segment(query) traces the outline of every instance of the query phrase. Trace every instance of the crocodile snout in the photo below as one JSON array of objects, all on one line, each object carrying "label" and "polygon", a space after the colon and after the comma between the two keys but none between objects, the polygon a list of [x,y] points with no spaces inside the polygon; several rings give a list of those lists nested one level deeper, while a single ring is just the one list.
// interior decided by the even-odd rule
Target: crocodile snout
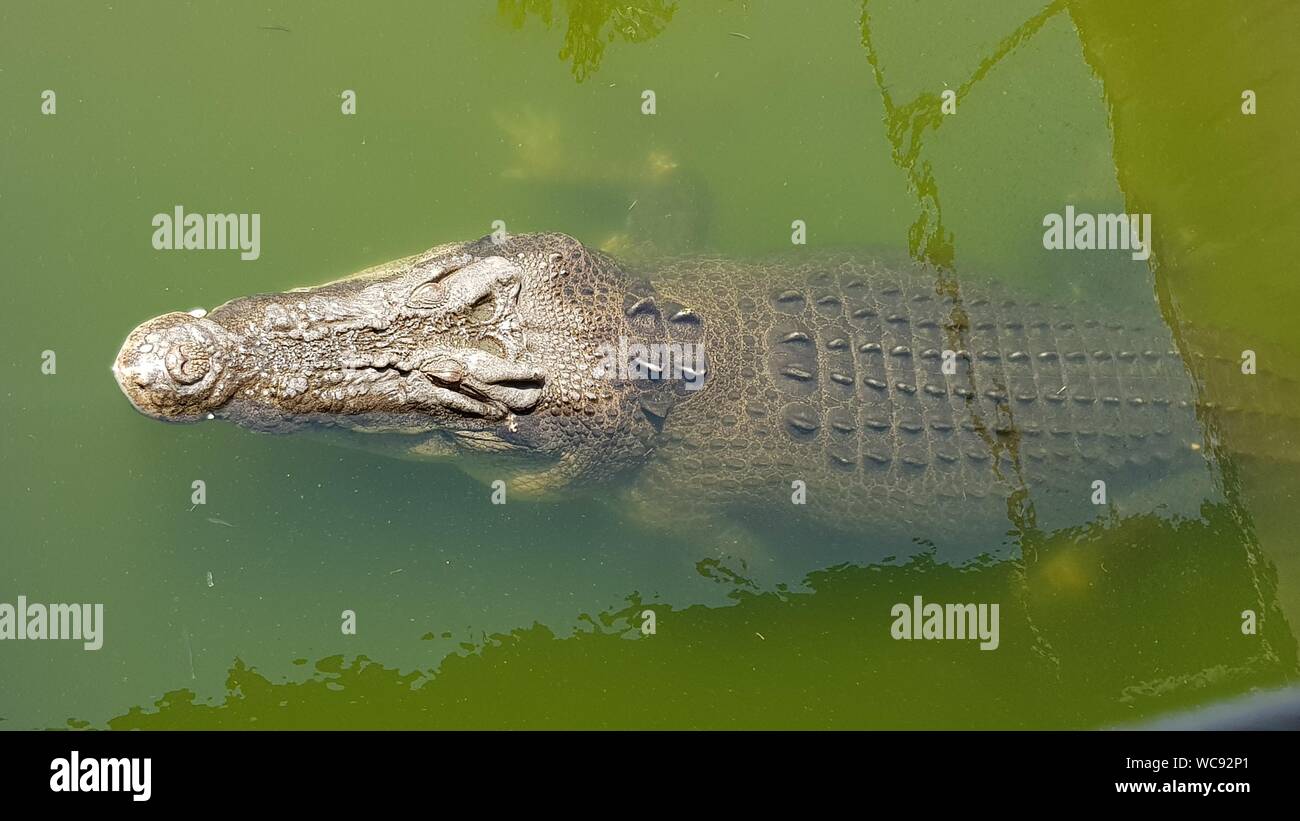
[{"label": "crocodile snout", "polygon": [[167,421],[197,421],[223,404],[226,397],[220,388],[224,368],[225,330],[213,322],[190,314],[177,312],[163,315],[143,323],[130,333],[117,356],[112,369],[119,386],[137,410],[151,417]]}]

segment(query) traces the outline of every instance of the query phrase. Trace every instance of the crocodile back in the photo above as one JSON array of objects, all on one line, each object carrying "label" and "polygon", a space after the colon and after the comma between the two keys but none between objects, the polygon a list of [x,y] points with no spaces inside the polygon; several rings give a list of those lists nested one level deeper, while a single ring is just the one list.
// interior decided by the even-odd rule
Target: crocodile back
[{"label": "crocodile back", "polygon": [[1201,490],[1211,492],[1209,455],[1199,426],[1193,383],[1154,304],[1119,310],[1075,302],[1020,299],[995,284],[945,283],[934,272],[908,263],[842,258],[788,265],[744,265],[723,260],[680,261],[662,272],[656,288],[703,314],[711,371],[709,389],[672,412],[647,483],[688,487],[697,498],[771,505],[789,501],[793,481],[806,483],[810,507],[851,526],[886,520],[908,525],[1008,514],[1008,500],[1025,502],[1060,526],[1096,513],[1094,481],[1107,482],[1108,502],[1133,511],[1151,484],[1190,469],[1202,477]]}]

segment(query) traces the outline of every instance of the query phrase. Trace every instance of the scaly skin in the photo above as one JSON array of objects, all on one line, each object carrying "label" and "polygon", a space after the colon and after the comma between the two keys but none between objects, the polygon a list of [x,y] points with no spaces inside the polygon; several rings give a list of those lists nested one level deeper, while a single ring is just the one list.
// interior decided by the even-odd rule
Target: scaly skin
[{"label": "scaly skin", "polygon": [[[819,510],[849,529],[869,522],[924,523],[943,509],[965,515],[977,509],[1005,516],[1008,496],[1088,502],[1090,479],[1122,474],[1150,478],[1206,463],[1193,385],[1153,307],[1133,320],[1080,305],[1019,304],[994,290],[963,286],[959,297],[917,266],[847,258],[788,264],[747,264],[715,259],[673,260],[653,271],[653,283],[632,278],[611,259],[562,234],[540,234],[441,246],[322,287],[232,300],[202,318],[176,313],[149,320],[129,335],[114,366],[119,383],[138,410],[169,422],[221,417],[264,432],[331,427],[405,456],[454,457],[475,476],[508,479],[514,489],[536,494],[589,490],[618,477],[648,498],[740,507],[788,505],[792,481],[804,481]],[[670,379],[601,374],[606,351],[620,342],[704,347],[705,366]],[[954,351],[955,373],[943,373],[943,350]]]},{"label": "scaly skin", "polygon": [[[692,306],[703,317],[712,372],[706,400],[673,408],[653,461],[642,471],[638,491],[644,498],[688,498],[702,507],[734,506],[789,513],[793,481],[804,481],[812,514],[842,529],[880,532],[886,523],[901,535],[951,535],[972,524],[1017,517],[1007,504],[1032,505],[1053,527],[1093,518],[1092,482],[1101,478],[1129,512],[1139,512],[1133,498],[1164,477],[1193,474],[1197,497],[1180,501],[1181,512],[1194,511],[1209,490],[1208,453],[1204,450],[1194,386],[1153,304],[1120,313],[1084,304],[1059,305],[1015,300],[996,285],[961,285],[960,292],[914,263],[856,257],[763,265],[721,260],[684,260],[658,268],[659,293]],[[1185,486],[1143,500],[1149,510]],[[944,374],[944,351],[952,352],[952,374]]]}]

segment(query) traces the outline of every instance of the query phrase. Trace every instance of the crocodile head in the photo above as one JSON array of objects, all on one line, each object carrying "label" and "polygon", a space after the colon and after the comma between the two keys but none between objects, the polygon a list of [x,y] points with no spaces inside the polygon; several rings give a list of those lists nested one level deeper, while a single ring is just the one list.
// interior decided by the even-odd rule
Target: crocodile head
[{"label": "crocodile head", "polygon": [[618,465],[618,453],[642,452],[655,427],[639,410],[637,387],[601,371],[609,342],[629,333],[624,277],[613,264],[568,236],[540,234],[446,245],[318,287],[235,299],[209,312],[169,313],[147,321],[129,334],[113,367],[118,384],[137,410],[156,419],[173,422],[226,419],[259,431],[288,432],[312,428],[363,436],[368,446],[412,457],[481,454],[485,475],[499,475],[501,461],[508,461],[512,477],[527,473],[539,490],[605,474]]}]

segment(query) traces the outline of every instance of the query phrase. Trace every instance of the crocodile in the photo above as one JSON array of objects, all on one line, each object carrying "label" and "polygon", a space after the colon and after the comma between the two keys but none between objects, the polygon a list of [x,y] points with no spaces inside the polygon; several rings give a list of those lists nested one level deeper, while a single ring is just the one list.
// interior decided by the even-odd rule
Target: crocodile
[{"label": "crocodile", "polygon": [[[1061,506],[1091,516],[1097,479],[1139,489],[1178,473],[1212,474],[1193,380],[1154,304],[1121,310],[1080,303],[1025,300],[994,282],[954,282],[919,264],[863,253],[752,263],[705,256],[668,259],[640,273],[562,233],[510,235],[442,245],[325,285],[234,299],[211,311],[172,312],[146,321],[129,334],[112,367],[119,385],[138,411],[171,423],[221,418],[257,431],[282,433],[312,429],[408,458],[448,459],[484,480],[504,479],[512,492],[539,497],[625,489],[628,508],[650,507],[684,518],[698,510],[812,510],[847,531],[888,522],[915,533],[1009,513],[1009,505]],[[808,503],[790,506],[801,491]]]}]

